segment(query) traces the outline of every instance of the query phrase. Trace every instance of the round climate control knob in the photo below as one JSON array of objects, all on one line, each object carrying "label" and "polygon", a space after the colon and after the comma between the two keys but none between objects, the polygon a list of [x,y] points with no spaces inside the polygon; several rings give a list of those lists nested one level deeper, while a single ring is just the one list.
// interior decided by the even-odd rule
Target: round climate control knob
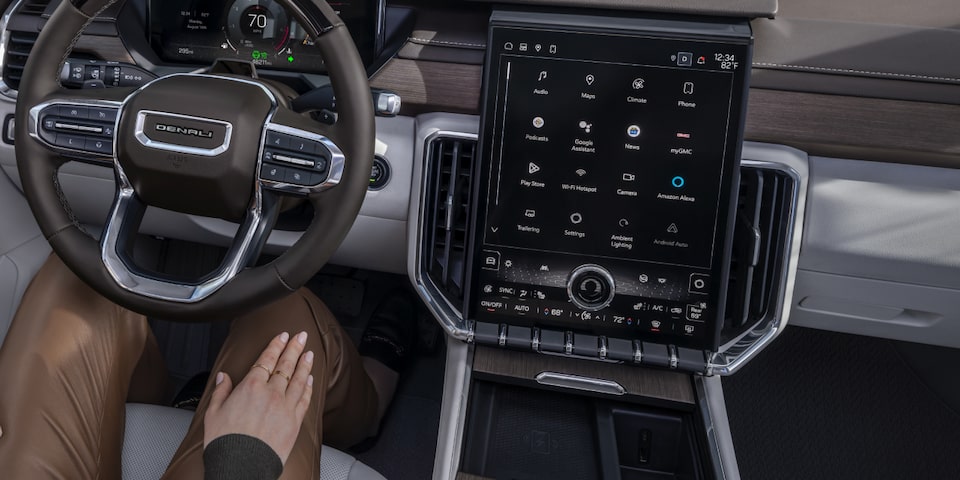
[{"label": "round climate control knob", "polygon": [[567,289],[570,300],[579,308],[586,311],[596,311],[607,307],[613,300],[615,293],[615,283],[612,275],[604,268],[598,265],[588,264],[577,267],[571,273],[567,285]]}]

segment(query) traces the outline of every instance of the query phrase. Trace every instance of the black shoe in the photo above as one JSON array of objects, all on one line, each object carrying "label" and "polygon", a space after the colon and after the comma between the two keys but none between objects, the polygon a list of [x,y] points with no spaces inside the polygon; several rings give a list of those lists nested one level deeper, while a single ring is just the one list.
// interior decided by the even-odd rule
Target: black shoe
[{"label": "black shoe", "polygon": [[410,293],[402,290],[398,290],[386,296],[376,309],[362,336],[358,349],[361,356],[370,357],[380,362],[398,373],[402,371],[411,358],[419,337],[416,303]]},{"label": "black shoe", "polygon": [[180,390],[172,402],[172,407],[195,411],[199,404],[200,399],[203,393],[211,372],[201,372],[192,377]]}]

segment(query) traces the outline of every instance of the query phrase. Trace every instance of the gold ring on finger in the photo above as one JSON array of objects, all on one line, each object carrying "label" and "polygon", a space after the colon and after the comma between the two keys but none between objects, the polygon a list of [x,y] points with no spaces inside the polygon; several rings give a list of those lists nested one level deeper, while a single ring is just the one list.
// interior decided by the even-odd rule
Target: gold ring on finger
[{"label": "gold ring on finger", "polygon": [[273,373],[271,369],[268,367],[262,364],[256,363],[258,364],[254,364],[251,368],[251,370],[254,368],[260,368],[267,372],[269,376]]},{"label": "gold ring on finger", "polygon": [[272,375],[278,375],[282,377],[288,381],[288,383],[291,379],[291,376],[279,370],[274,370]]}]

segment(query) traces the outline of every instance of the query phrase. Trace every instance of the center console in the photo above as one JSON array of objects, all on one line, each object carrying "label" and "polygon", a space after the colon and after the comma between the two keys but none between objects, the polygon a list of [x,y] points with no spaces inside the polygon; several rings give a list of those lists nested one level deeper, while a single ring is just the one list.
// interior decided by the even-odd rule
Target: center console
[{"label": "center console", "polygon": [[482,133],[477,176],[476,242],[469,315],[481,323],[582,332],[594,339],[636,340],[698,350],[717,349],[725,302],[733,231],[745,95],[751,47],[750,27],[743,24],[705,24],[638,19],[568,17],[560,24],[521,14],[505,14],[491,24]]},{"label": "center console", "polygon": [[743,127],[752,43],[750,24],[744,20],[651,15],[504,10],[493,11],[488,33],[481,118],[451,115],[423,116],[418,122],[418,140],[422,141],[421,195],[412,278],[426,304],[450,336],[441,433],[434,478],[739,479],[719,376],[733,373],[776,337],[785,324],[802,227],[807,160],[785,147],[743,143]]}]

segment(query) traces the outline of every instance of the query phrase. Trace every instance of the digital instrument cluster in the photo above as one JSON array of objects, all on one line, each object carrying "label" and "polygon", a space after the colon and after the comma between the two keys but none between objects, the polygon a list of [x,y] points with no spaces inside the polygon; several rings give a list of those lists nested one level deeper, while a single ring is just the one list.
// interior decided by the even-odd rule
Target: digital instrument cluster
[{"label": "digital instrument cluster", "polygon": [[[303,27],[275,0],[152,0],[150,13],[151,41],[159,55],[164,61],[198,64],[210,63],[219,58],[241,59],[251,62],[260,68],[309,72],[321,72],[325,70],[323,61]],[[369,63],[375,55],[379,37],[382,32],[383,1],[373,0],[342,0],[329,2],[347,26],[365,62]]]},{"label": "digital instrument cluster", "polygon": [[749,57],[750,38],[711,38],[656,29],[628,33],[493,25],[491,34],[481,164],[483,205],[477,221],[479,236],[473,278],[473,317],[482,322],[557,327],[694,348],[716,348],[723,312],[735,200],[732,194],[738,174],[746,69],[742,60]]}]

